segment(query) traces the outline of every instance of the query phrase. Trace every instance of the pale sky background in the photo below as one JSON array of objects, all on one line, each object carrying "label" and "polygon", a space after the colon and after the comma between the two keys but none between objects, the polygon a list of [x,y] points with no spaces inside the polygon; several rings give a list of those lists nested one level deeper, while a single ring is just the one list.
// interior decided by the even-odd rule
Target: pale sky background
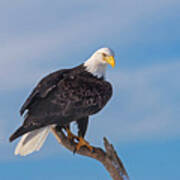
[{"label": "pale sky background", "polygon": [[1,172],[0,179],[39,180],[59,179],[66,180],[109,180],[109,176],[101,165],[94,160],[74,155],[58,144],[51,134],[41,150],[26,157],[14,156],[13,152],[18,140],[11,144],[7,141],[10,135],[24,120],[19,116],[19,109],[33,88],[42,77],[58,69],[73,67],[83,62],[97,49],[104,46],[113,48],[116,55],[116,65],[114,69],[108,67],[107,78],[112,83],[114,91],[113,97],[104,110],[91,118],[86,138],[92,145],[102,146],[102,139],[105,135],[115,147],[119,155],[123,161],[132,180],[173,180],[180,179],[180,85],[179,81],[180,73],[180,0],[153,0],[149,1],[143,0],[126,1],[118,0],[75,0],[55,0],[51,1],[43,0],[28,0],[24,1],[14,0],[0,0],[0,101],[0,166]]}]

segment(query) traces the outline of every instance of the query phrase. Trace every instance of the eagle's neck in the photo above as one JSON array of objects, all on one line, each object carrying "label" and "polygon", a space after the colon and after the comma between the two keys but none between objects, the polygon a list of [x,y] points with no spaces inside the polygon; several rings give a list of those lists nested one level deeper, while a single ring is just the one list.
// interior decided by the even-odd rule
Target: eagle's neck
[{"label": "eagle's neck", "polygon": [[99,78],[103,78],[104,80],[105,76],[106,70],[107,65],[102,63],[95,58],[93,57],[89,58],[84,64],[86,72],[87,71],[93,75],[94,76],[98,77]]}]

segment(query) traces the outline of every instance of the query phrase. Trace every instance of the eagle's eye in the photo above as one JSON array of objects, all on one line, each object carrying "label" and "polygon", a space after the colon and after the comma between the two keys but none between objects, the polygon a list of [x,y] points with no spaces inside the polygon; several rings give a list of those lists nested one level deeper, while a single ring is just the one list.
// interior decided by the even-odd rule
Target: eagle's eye
[{"label": "eagle's eye", "polygon": [[107,57],[107,54],[103,53],[102,54],[103,57]]}]

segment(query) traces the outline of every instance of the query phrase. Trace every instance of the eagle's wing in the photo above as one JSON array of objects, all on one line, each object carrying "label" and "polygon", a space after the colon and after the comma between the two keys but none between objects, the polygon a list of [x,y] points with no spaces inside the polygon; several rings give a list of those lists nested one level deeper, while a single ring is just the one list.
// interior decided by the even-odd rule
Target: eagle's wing
[{"label": "eagle's wing", "polygon": [[30,131],[50,125],[54,124],[61,125],[67,124],[69,123],[96,113],[101,110],[111,97],[112,93],[112,87],[108,82],[94,78],[88,75],[87,74],[88,78],[82,74],[70,72],[69,74],[67,70],[65,71],[61,71],[51,74],[41,81],[27,100],[21,110],[22,114],[27,108],[28,110],[27,116],[26,116],[22,126],[10,137],[10,141],[12,141],[16,138]]},{"label": "eagle's wing", "polygon": [[20,114],[22,115],[25,111],[26,110],[30,107],[30,105],[34,103],[36,100],[44,98],[49,94],[55,89],[57,84],[69,70],[67,69],[58,71],[55,72],[50,74],[41,80],[32,92],[23,105],[20,110]]}]

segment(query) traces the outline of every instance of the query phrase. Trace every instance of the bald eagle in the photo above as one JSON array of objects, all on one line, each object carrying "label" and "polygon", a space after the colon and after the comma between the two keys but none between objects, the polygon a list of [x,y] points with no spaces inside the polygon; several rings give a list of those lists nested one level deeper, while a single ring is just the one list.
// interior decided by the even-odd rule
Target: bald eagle
[{"label": "bald eagle", "polygon": [[[45,141],[52,127],[65,127],[69,138],[76,137],[78,138],[77,149],[78,151],[84,145],[91,149],[91,147],[84,138],[87,128],[89,117],[98,112],[104,107],[112,95],[112,87],[110,83],[105,80],[105,73],[107,65],[109,64],[113,67],[115,66],[114,53],[110,48],[101,48],[94,53],[89,59],[82,64],[71,69],[65,69],[54,72],[42,79],[35,88],[27,99],[20,110],[20,114],[24,116],[24,122],[10,137],[10,142],[21,136],[22,136],[15,150],[15,154],[18,154],[24,156],[40,149]],[[78,128],[78,136],[76,136],[71,133],[69,125],[72,122],[77,122]]]}]

